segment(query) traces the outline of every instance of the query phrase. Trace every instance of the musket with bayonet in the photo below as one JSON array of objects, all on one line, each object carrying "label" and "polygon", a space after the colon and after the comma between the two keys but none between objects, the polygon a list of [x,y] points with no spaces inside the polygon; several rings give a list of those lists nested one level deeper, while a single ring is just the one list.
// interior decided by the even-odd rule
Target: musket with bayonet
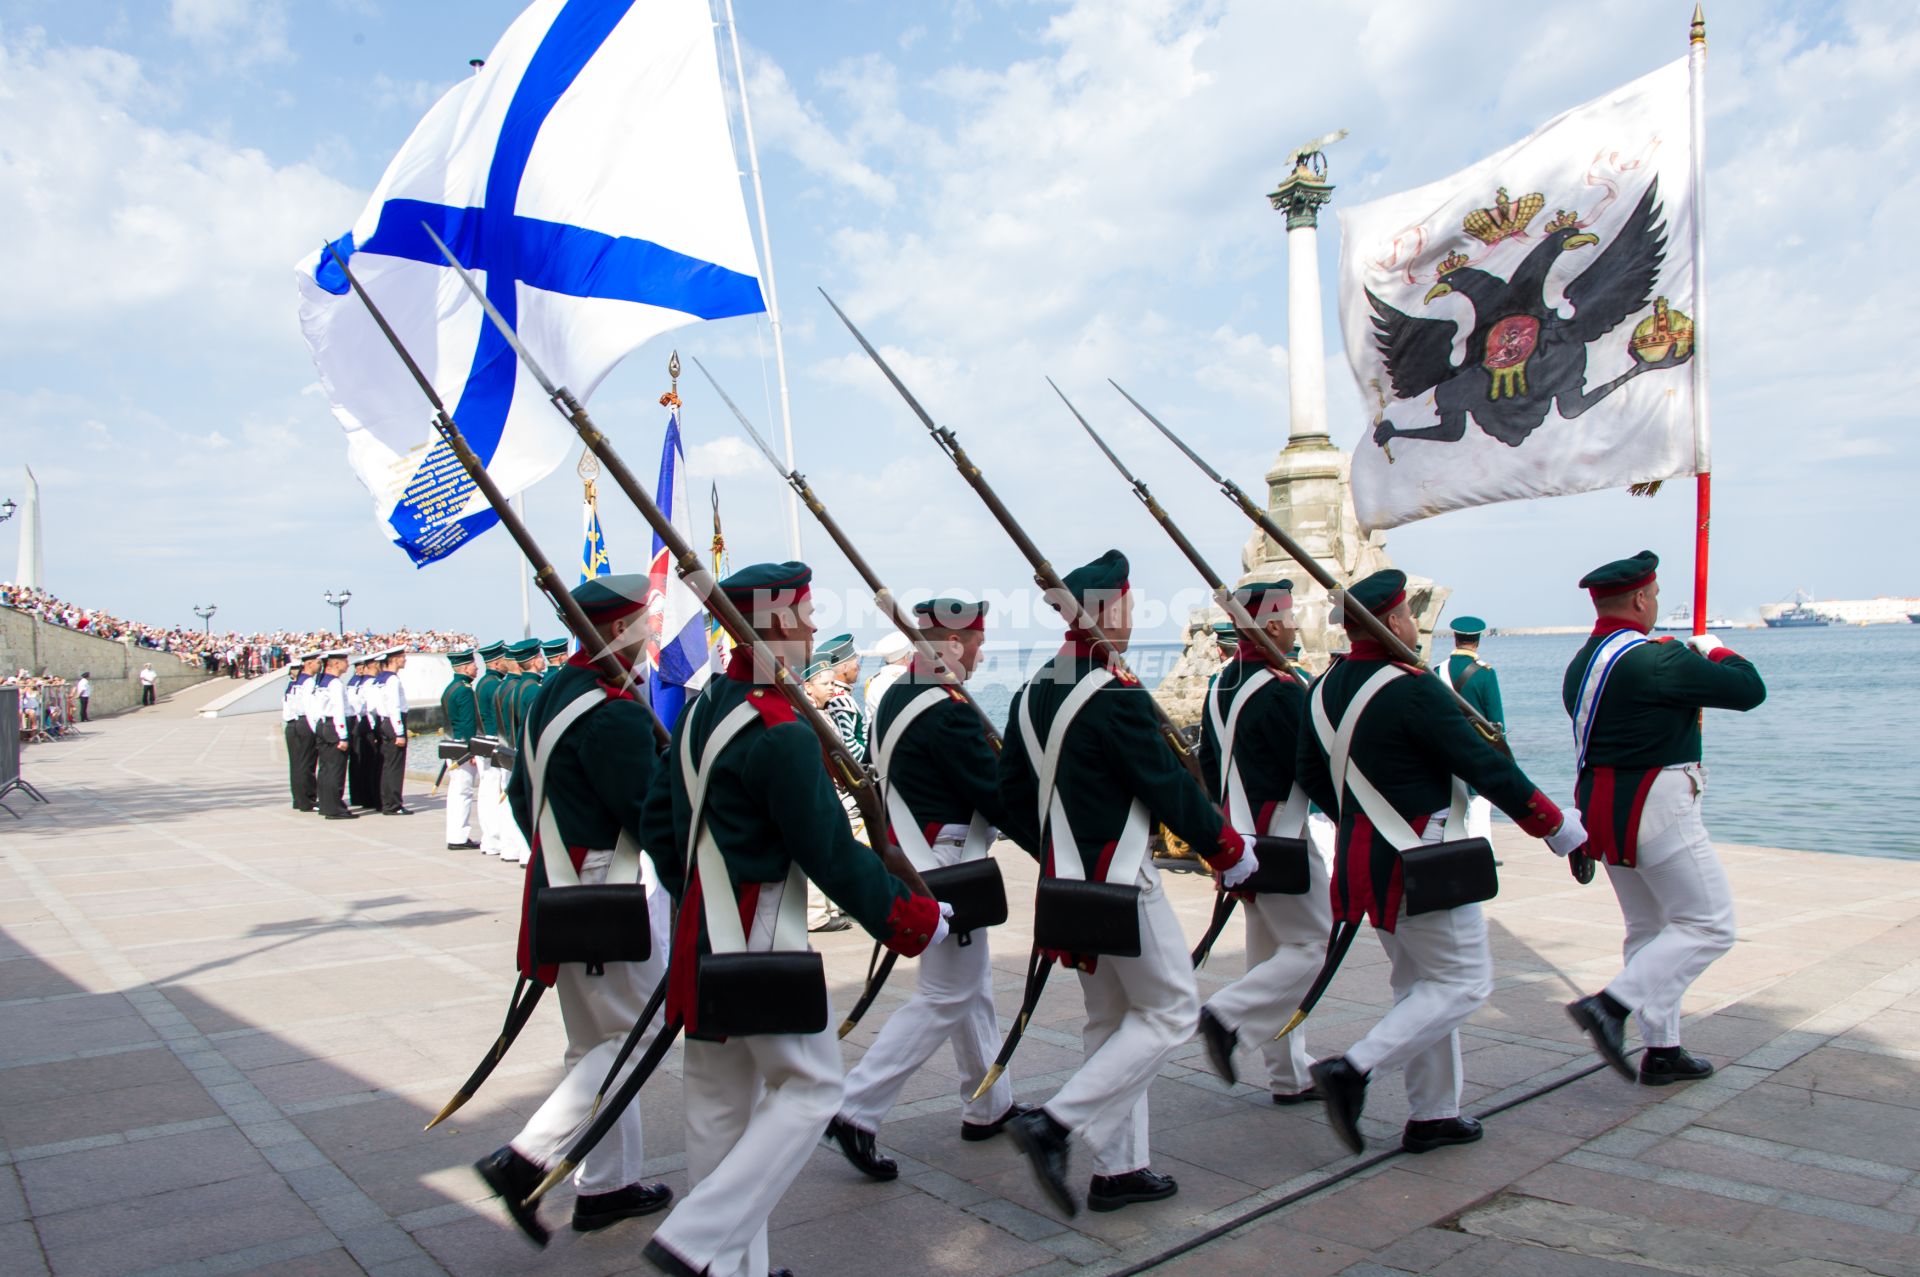
[{"label": "musket with bayonet", "polygon": [[[1160,504],[1147,485],[1133,473],[1052,379],[1046,380],[1091,439],[1128,484],[1138,500],[1196,570],[1239,632],[1259,647],[1269,667],[1283,672],[1290,668],[1286,655],[1252,616]],[[1222,888],[1217,890],[1212,916],[1204,935],[1191,954],[1192,966],[1201,967],[1230,920],[1238,896]],[[1259,831],[1249,829],[1238,831],[1249,837]]]},{"label": "musket with bayonet", "polygon": [[[1220,473],[1124,388],[1110,379],[1109,383],[1191,461],[1249,518],[1335,598],[1344,601],[1344,591],[1336,579],[1233,481]],[[1337,924],[1329,944],[1327,961],[1302,1003],[1275,1038],[1282,1038],[1303,1022],[1325,990],[1358,929],[1356,923]],[[1366,609],[1341,607],[1342,622],[1352,622],[1404,664],[1430,674],[1413,650],[1389,630],[1381,620]],[[1439,680],[1483,737],[1500,749],[1508,749],[1502,731],[1462,697],[1448,679]],[[1588,858],[1575,851],[1569,855],[1569,867],[1579,882],[1591,882],[1595,868]]]},{"label": "musket with bayonet", "polygon": [[[961,446],[954,431],[938,425],[867,338],[824,290],[819,290],[826,301],[980,499],[1027,560],[1044,595],[1063,614],[1074,629],[1085,635],[1097,655],[1116,673],[1127,672],[1122,655],[1083,606],[1065,586],[1057,572],[1006,507]],[[1043,990],[1052,965],[1036,949],[1030,954],[1028,978],[1021,1008],[996,1059],[973,1095],[977,1100],[1005,1071]],[[1147,698],[1165,744],[1204,788],[1204,776],[1180,732],[1157,701]]]},{"label": "musket with bayonet", "polygon": [[[571,391],[550,379],[468,271],[435,232],[423,222],[422,227],[523,364],[537,380],[556,409],[566,419],[647,522],[673,559],[674,571],[729,634],[735,645],[749,648],[756,670],[768,672],[772,685],[817,736],[833,770],[857,802],[869,830],[884,830],[886,820],[871,771],[852,754],[830,721],[807,697],[800,679],[717,585],[711,572],[626,465]],[[927,894],[924,883],[903,854],[877,837],[878,851],[890,872],[904,881],[918,894]]]},{"label": "musket with bayonet", "polygon": [[[326,250],[343,271],[347,281],[433,406],[435,427],[534,568],[536,584],[550,597],[555,609],[610,682],[617,686],[626,684],[632,676],[610,652],[604,652],[597,633],[579,605],[561,583],[558,574],[472,450],[438,394],[337,250],[329,246]],[[517,985],[499,1035],[464,1084],[427,1125],[429,1130],[464,1105],[496,1068],[528,1020],[545,987],[522,979]],[[656,716],[652,719],[657,742],[663,746],[671,739]]]},{"label": "musket with bayonet", "polygon": [[[818,521],[872,593],[877,605],[930,669],[938,671],[956,694],[974,711],[989,742],[996,753],[1003,747],[998,729],[920,629],[912,622],[892,592],[860,553],[812,488],[804,474],[785,464],[696,355],[693,361],[766,459]],[[865,988],[837,1031],[842,1039],[866,1016],[898,961],[898,953],[876,943],[870,962]]]}]

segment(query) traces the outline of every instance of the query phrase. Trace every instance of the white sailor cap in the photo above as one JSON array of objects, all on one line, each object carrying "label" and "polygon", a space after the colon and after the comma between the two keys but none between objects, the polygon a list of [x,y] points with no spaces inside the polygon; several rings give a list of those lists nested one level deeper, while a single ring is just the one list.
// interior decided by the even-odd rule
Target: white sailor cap
[{"label": "white sailor cap", "polygon": [[373,654],[376,659],[385,660],[406,653],[407,649],[405,645],[394,645],[381,650]]},{"label": "white sailor cap", "polygon": [[325,649],[319,654],[324,659],[349,659],[353,656],[351,650],[346,648]]}]

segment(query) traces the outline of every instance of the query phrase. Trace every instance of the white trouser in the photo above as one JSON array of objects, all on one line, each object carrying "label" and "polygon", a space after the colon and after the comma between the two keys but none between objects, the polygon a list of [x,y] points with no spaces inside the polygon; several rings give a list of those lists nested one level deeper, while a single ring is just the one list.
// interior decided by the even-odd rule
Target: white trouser
[{"label": "white trouser", "polygon": [[[837,909],[818,885],[808,879],[807,924],[810,931],[824,923]],[[864,821],[857,801],[849,791],[840,790],[839,798],[854,838],[864,846],[868,845]]]},{"label": "white trouser", "polygon": [[482,832],[481,840],[483,853],[495,856],[501,855],[501,823],[510,823],[510,813],[500,799],[506,771],[485,760],[476,760],[477,774],[475,786],[476,813]]},{"label": "white trouser", "polygon": [[688,1191],[652,1237],[695,1270],[713,1277],[763,1277],[770,1271],[766,1222],[806,1163],[839,1106],[843,1091],[842,1065],[836,1037],[830,1033],[736,1037],[720,1043],[689,1038],[685,1045],[684,1074]]},{"label": "white trouser", "polygon": [[446,841],[450,846],[476,839],[473,832],[477,825],[477,815],[475,797],[479,759],[470,759],[457,766],[450,767],[447,774]]},{"label": "white trouser", "polygon": [[1698,766],[1665,770],[1653,782],[1644,805],[1637,844],[1637,867],[1606,866],[1625,920],[1624,969],[1607,987],[1608,995],[1637,1013],[1644,1042],[1649,1047],[1680,1046],[1681,1002],[1686,991],[1713,961],[1729,950],[1737,937],[1731,889],[1701,819],[1704,778]]},{"label": "white trouser", "polygon": [[1159,1070],[1196,1032],[1199,1002],[1187,944],[1160,883],[1158,871],[1148,861],[1140,873],[1139,923],[1142,953],[1137,957],[1099,956],[1094,973],[1079,973],[1088,1018],[1083,1031],[1084,1064],[1044,1106],[1050,1116],[1086,1141],[1096,1175],[1121,1175],[1149,1165],[1148,1091]]},{"label": "white trouser", "polygon": [[[658,882],[651,860],[643,855],[640,866],[647,889],[653,953],[645,963],[609,963],[599,977],[586,974],[586,964],[561,964],[555,983],[567,1039],[565,1058],[568,1074],[510,1144],[512,1148],[545,1168],[558,1159],[591,1118],[594,1099],[621,1046],[665,971],[670,925],[670,900]],[[574,1182],[581,1195],[610,1192],[642,1181],[645,1160],[640,1105],[637,1098],[575,1172]],[[584,859],[580,875],[583,885],[603,882],[613,851],[592,851]],[[662,1018],[658,1014],[608,1090],[609,1094],[625,1080],[660,1030]]]},{"label": "white trouser", "polygon": [[[1458,1117],[1463,1078],[1457,1029],[1489,999],[1493,986],[1491,953],[1485,919],[1480,904],[1409,917],[1402,913],[1394,932],[1376,932],[1390,962],[1390,982],[1395,1000],[1393,1007],[1346,1055],[1351,1064],[1366,1074],[1384,1068],[1404,1068],[1412,1121]],[[1430,820],[1422,841],[1443,841],[1446,820],[1443,813]]]},{"label": "white trouser", "polygon": [[[848,1076],[840,1118],[868,1132],[876,1131],[910,1075],[926,1063],[944,1042],[950,1041],[965,1103],[962,1112],[964,1121],[989,1123],[1003,1116],[1013,1104],[1011,1081],[1003,1074],[979,1100],[970,1099],[998,1050],[999,1038],[992,993],[992,972],[987,929],[971,932],[968,945],[953,935],[920,955],[917,993],[889,1017],[875,1041]],[[932,845],[937,868],[960,863],[963,847],[944,838]]]},{"label": "white trouser", "polygon": [[1308,824],[1310,883],[1304,895],[1258,894],[1242,905],[1246,923],[1247,971],[1240,979],[1215,992],[1205,1005],[1220,1021],[1246,1039],[1256,1039],[1267,1064],[1270,1089],[1276,1093],[1297,1093],[1312,1085],[1303,1025],[1281,1041],[1272,1040],[1323,965],[1331,924],[1330,868],[1333,830],[1326,818],[1314,815]]},{"label": "white trouser", "polygon": [[1489,798],[1476,794],[1469,799],[1465,816],[1465,838],[1491,838],[1491,816],[1492,806]]}]

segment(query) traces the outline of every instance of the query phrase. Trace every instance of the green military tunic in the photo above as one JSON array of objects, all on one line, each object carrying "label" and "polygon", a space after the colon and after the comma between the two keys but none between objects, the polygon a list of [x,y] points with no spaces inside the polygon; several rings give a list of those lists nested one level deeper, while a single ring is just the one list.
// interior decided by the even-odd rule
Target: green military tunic
[{"label": "green military tunic", "polygon": [[[1653,781],[1661,769],[1702,760],[1700,717],[1704,707],[1748,711],[1763,703],[1767,691],[1755,666],[1729,649],[1719,648],[1710,659],[1683,642],[1661,639],[1642,643],[1623,654],[1612,669],[1594,713],[1585,762],[1574,791],[1589,834],[1588,854],[1611,864],[1635,865],[1640,814]],[[1621,619],[1603,619],[1569,664],[1563,679],[1563,705],[1570,716],[1575,713],[1585,672],[1596,648],[1615,632],[1636,627]]]},{"label": "green military tunic", "polygon": [[623,830],[639,842],[645,799],[656,763],[652,713],[641,703],[607,684],[584,658],[579,664],[569,663],[531,705],[527,748],[521,750],[505,788],[512,816],[535,853],[528,865],[517,957],[522,974],[551,985],[556,968],[534,968],[531,959],[532,898],[547,881],[532,805],[532,744],[542,727],[580,695],[599,689],[610,698],[574,722],[554,745],[545,780],[548,805],[576,872],[588,851],[613,849]]},{"label": "green military tunic", "polygon": [[[679,754],[690,734],[694,760],[709,773],[705,821],[728,868],[728,888],[750,922],[760,885],[784,882],[794,864],[832,900],[878,940],[911,957],[925,948],[938,924],[938,905],[929,897],[914,897],[905,883],[891,875],[872,851],[856,842],[822,757],[820,742],[778,691],[751,682],[751,651],[739,648],[723,677],[713,678],[683,714],[647,796],[641,836],[662,881],[679,904],[671,961],[668,1014],[696,1034],[694,987],[697,954],[709,951],[698,871],[690,872],[692,809]],[[759,718],[729,742],[717,759],[707,760],[702,751],[713,729],[742,703],[753,704]]]},{"label": "green military tunic", "polygon": [[450,739],[465,741],[480,733],[472,679],[456,673],[441,695],[440,702],[446,734]]},{"label": "green military tunic", "polygon": [[[1472,726],[1443,687],[1416,666],[1402,666],[1409,675],[1391,681],[1373,697],[1353,735],[1349,766],[1362,772],[1396,812],[1419,834],[1434,813],[1450,806],[1452,779],[1457,776],[1493,802],[1533,837],[1542,837],[1559,827],[1562,812],[1508,757],[1488,743]],[[1328,754],[1310,718],[1298,736],[1297,779],[1311,799],[1325,811],[1340,813],[1332,891],[1335,920],[1349,922],[1369,919],[1381,930],[1394,931],[1399,916],[1402,890],[1399,854],[1363,813],[1349,786],[1336,794]],[[1390,662],[1384,649],[1367,638],[1354,637],[1350,656],[1335,663],[1315,684],[1334,730],[1363,685]]]},{"label": "green military tunic", "polygon": [[1504,710],[1497,672],[1474,652],[1457,649],[1448,658],[1446,672],[1450,682],[1463,699],[1491,723],[1504,728]]},{"label": "green military tunic", "polygon": [[[968,824],[976,812],[1033,855],[1038,841],[1034,808],[1010,808],[1002,799],[995,753],[976,712],[950,684],[944,700],[919,715],[892,745],[888,781],[893,791],[900,795],[930,844],[942,826]],[[902,710],[929,688],[942,686],[946,680],[910,672],[887,689],[875,711],[874,738],[885,741]]]},{"label": "green military tunic", "polygon": [[[1132,801],[1137,798],[1147,805],[1153,818],[1206,857],[1217,854],[1224,826],[1223,818],[1162,738],[1148,692],[1128,675],[1094,694],[1075,720],[1058,763],[1056,783],[1087,879],[1098,882],[1125,824]],[[1020,726],[1023,704],[1031,704],[1033,725],[1042,743],[1048,741],[1055,717],[1073,687],[1103,666],[1089,645],[1072,640],[1016,693],[1009,715],[998,769],[1004,808],[1038,817],[1038,760],[1029,754]],[[1049,835],[1045,857],[1036,847],[1027,847],[1051,874],[1051,856],[1059,854]]]},{"label": "green military tunic", "polygon": [[497,739],[501,739],[497,704],[497,696],[504,677],[496,671],[488,670],[475,676],[473,690],[477,720],[482,735]]},{"label": "green military tunic", "polygon": [[[1299,736],[1306,707],[1306,686],[1289,672],[1277,672],[1275,677],[1251,693],[1254,699],[1241,709],[1235,730],[1234,759],[1257,829],[1239,831],[1249,835],[1266,831],[1275,812],[1287,800],[1294,783]],[[1208,704],[1219,694],[1222,722],[1231,715],[1250,677],[1269,666],[1255,654],[1244,654],[1227,663],[1208,685]],[[1210,712],[1202,712],[1199,756],[1209,793],[1223,797],[1225,762]]]}]

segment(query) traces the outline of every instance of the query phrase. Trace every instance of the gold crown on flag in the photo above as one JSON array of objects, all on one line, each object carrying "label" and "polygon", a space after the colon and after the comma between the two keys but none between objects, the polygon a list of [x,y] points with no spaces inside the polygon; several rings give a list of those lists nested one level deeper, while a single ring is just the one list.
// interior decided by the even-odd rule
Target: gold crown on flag
[{"label": "gold crown on flag", "polygon": [[1580,225],[1578,217],[1573,211],[1561,210],[1545,225],[1544,232],[1549,235],[1561,230],[1573,228]]},{"label": "gold crown on flag", "polygon": [[1470,259],[1466,255],[1456,251],[1448,254],[1442,259],[1436,271],[1436,278],[1443,278],[1447,275],[1467,265]]},{"label": "gold crown on flag", "polygon": [[1528,225],[1545,207],[1545,196],[1538,192],[1530,193],[1517,200],[1511,200],[1506,189],[1500,187],[1492,206],[1474,210],[1466,215],[1462,224],[1465,231],[1491,247],[1507,239],[1524,234]]}]

